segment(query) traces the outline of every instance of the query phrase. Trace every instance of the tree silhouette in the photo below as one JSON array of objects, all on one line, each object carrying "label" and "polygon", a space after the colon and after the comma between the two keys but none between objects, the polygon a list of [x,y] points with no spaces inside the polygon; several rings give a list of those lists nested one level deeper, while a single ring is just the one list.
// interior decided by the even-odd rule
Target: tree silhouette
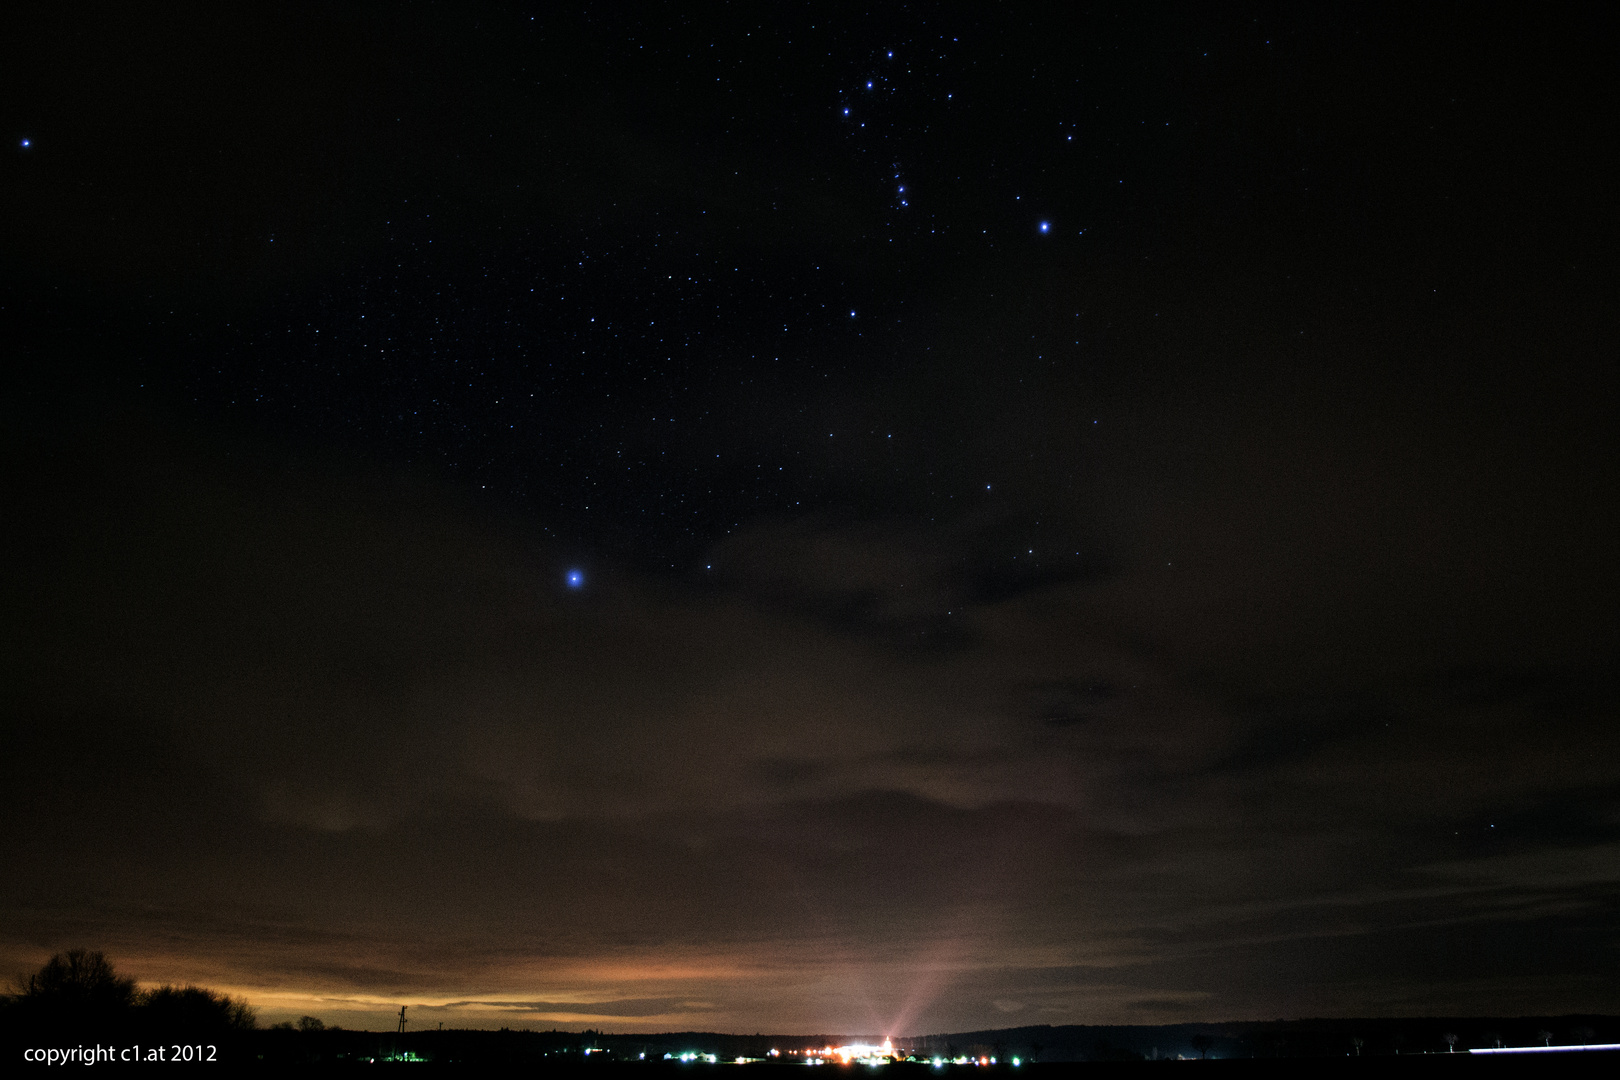
[{"label": "tree silhouette", "polygon": [[112,1035],[128,1024],[139,997],[134,980],[120,975],[102,952],[76,949],[54,955],[38,972],[21,980],[9,1011],[20,1025],[58,1034],[81,1032],[93,1035]]},{"label": "tree silhouette", "polygon": [[1199,1052],[1201,1059],[1207,1059],[1209,1051],[1215,1042],[1210,1035],[1200,1033],[1192,1036],[1191,1041],[1192,1046]]},{"label": "tree silhouette", "polygon": [[134,980],[119,975],[102,952],[77,949],[54,955],[39,972],[27,978],[23,984],[21,997],[26,1000],[64,1006],[105,1010],[128,1008],[136,1002],[136,985]]},{"label": "tree silhouette", "polygon": [[245,1003],[220,993],[196,986],[177,987],[165,985],[141,995],[140,1010],[142,1026],[154,1031],[186,1037],[218,1036],[256,1028],[255,1011]]},{"label": "tree silhouette", "polygon": [[255,1011],[244,1002],[198,986],[162,986],[143,992],[138,990],[134,979],[121,975],[102,952],[77,949],[55,955],[36,973],[18,981],[18,992],[7,1003],[6,1022],[75,1039],[109,1037],[125,1033],[217,1038],[256,1027]]},{"label": "tree silhouette", "polygon": [[1454,1052],[1456,1044],[1458,1040],[1458,1035],[1452,1032],[1447,1032],[1442,1035],[1443,1041],[1448,1045],[1448,1052]]},{"label": "tree silhouette", "polygon": [[1365,1040],[1359,1036],[1351,1038],[1351,1042],[1355,1056],[1360,1056],[1362,1049],[1365,1044]]}]

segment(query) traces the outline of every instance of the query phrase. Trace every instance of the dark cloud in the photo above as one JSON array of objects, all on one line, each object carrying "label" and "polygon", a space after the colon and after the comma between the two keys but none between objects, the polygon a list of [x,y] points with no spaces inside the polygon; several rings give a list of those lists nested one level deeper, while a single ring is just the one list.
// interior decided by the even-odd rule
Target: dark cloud
[{"label": "dark cloud", "polygon": [[[1303,998],[1329,1010],[1357,1003],[1350,953],[1423,932],[1461,944],[1538,919],[1577,943],[1610,916],[1615,753],[1605,752],[1613,678],[1592,666],[1455,665],[1455,645],[1389,667],[1382,647],[1279,673],[1247,656],[1288,648],[1270,635],[1243,643],[1253,606],[1210,604],[1256,574],[1248,559],[1163,568],[1121,546],[1118,571],[990,598],[974,592],[958,544],[908,524],[814,519],[756,527],[715,549],[721,578],[673,589],[602,564],[588,599],[565,591],[555,548],[429,484],[324,468],[203,461],[179,446],[155,455],[90,449],[22,492],[34,537],[67,540],[30,548],[10,644],[9,862],[23,868],[5,898],[17,956],[87,936],[121,951],[150,978],[168,977],[176,956],[210,957],[204,973],[235,986],[296,987],[358,1017],[390,993],[476,1016],[615,1017],[667,1027],[697,1012],[726,1027],[768,983],[784,1024],[809,1000],[839,1023],[965,1024],[975,1014],[968,986],[1043,1018],[1191,1016],[1219,983],[1228,1012],[1261,1015],[1285,1007],[1268,989],[1336,972]],[[1283,590],[1264,601],[1326,655],[1358,629],[1292,611],[1317,599]],[[894,647],[942,607],[963,625],[948,651]],[[866,984],[871,1017],[818,997],[821,980]],[[1238,659],[1211,681],[1210,653]],[[565,995],[521,993],[537,979]]]}]

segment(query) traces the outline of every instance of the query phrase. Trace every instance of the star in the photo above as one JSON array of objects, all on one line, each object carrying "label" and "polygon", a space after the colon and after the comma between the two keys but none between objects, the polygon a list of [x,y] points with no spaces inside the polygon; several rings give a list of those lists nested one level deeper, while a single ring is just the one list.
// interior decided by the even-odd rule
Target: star
[{"label": "star", "polygon": [[573,589],[577,589],[582,587],[584,583],[584,577],[583,572],[577,569],[571,569],[566,576],[566,582],[569,588]]},{"label": "star", "polygon": [[1050,229],[1050,223],[1046,221],[1041,221],[1038,226],[1039,231],[1044,234],[1048,233]]}]

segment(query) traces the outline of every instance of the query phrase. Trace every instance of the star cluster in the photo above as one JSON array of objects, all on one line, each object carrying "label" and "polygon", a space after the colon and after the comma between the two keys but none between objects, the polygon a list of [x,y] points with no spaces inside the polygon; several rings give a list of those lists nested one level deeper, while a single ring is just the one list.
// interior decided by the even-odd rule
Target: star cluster
[{"label": "star cluster", "polygon": [[[432,187],[393,185],[397,198],[369,203],[364,249],[342,274],[197,338],[185,393],[200,407],[243,410],[261,423],[377,446],[540,515],[550,535],[666,569],[687,570],[704,549],[754,515],[893,502],[933,519],[982,486],[984,467],[949,476],[928,465],[970,443],[974,419],[952,432],[885,390],[960,348],[942,322],[951,307],[1019,304],[1017,277],[1085,274],[1159,242],[1160,223],[1131,217],[1121,174],[1178,151],[1167,102],[1124,98],[1111,85],[1120,65],[1102,46],[1079,50],[1001,26],[991,47],[967,25],[704,24],[682,17],[661,28],[589,18],[582,29],[524,17],[500,32],[511,39],[485,60],[519,97],[504,111],[550,152],[513,159],[509,134],[493,149],[478,146],[481,118],[424,105],[395,121],[403,143],[449,130],[439,154],[495,158],[484,206]],[[1025,344],[983,359],[975,376],[994,398],[1076,379],[1100,362],[1096,339],[1114,326],[1082,327],[1079,311],[1031,313]],[[584,66],[533,76],[561,37],[582,33],[592,40],[592,78],[616,89],[591,115],[565,124],[523,103],[525,83],[545,91],[586,75]],[[1170,42],[1161,51],[1195,77],[1209,50]],[[839,396],[858,385],[873,403],[853,425]],[[1114,248],[1090,244],[1086,229],[1112,221]],[[282,232],[262,236],[266,248],[311,242]],[[636,152],[604,142],[601,130],[625,131]],[[548,200],[569,201],[567,217],[551,216]]]}]

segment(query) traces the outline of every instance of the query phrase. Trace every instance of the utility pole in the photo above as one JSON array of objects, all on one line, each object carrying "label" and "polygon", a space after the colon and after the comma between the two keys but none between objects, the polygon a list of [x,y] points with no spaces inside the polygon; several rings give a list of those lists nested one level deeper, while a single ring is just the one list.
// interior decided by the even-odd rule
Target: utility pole
[{"label": "utility pole", "polygon": [[406,1015],[407,1006],[401,1006],[399,1013],[398,1033],[403,1034],[407,1022]]}]

